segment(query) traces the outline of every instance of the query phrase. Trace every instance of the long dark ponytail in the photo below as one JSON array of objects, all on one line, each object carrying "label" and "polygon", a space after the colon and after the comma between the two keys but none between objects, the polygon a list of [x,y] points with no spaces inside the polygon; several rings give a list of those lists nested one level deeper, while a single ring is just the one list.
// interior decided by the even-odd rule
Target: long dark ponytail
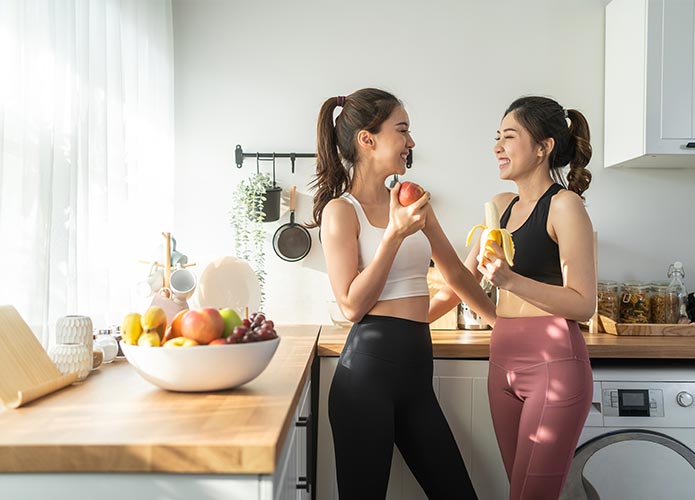
[{"label": "long dark ponytail", "polygon": [[[528,130],[535,142],[539,143],[548,138],[553,138],[555,143],[554,147],[549,157],[551,175],[554,181],[581,195],[588,189],[592,176],[586,168],[592,156],[592,148],[590,142],[590,132],[588,122],[582,113],[574,109],[564,110],[561,105],[554,100],[546,97],[534,96],[527,96],[515,100],[505,112],[505,116],[513,111],[517,120]],[[569,171],[567,175],[567,184],[562,177],[562,168],[569,165]],[[568,128],[567,119],[571,122]]]},{"label": "long dark ponytail", "polygon": [[[357,161],[356,135],[361,130],[366,130],[372,133],[378,133],[382,124],[401,103],[396,97],[385,91],[372,88],[364,88],[346,97],[331,97],[324,102],[319,113],[317,128],[317,159],[316,176],[312,184],[316,189],[313,206],[313,222],[309,227],[320,226],[323,210],[328,202],[349,190],[351,186],[351,177],[349,173]],[[333,123],[333,116],[335,109],[341,105],[343,109]]]}]

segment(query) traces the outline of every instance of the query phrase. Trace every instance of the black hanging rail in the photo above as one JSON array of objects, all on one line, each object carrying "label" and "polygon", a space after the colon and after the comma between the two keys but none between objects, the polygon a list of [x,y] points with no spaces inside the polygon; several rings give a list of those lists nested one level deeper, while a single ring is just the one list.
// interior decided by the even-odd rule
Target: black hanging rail
[{"label": "black hanging rail", "polygon": [[[235,152],[235,161],[237,168],[242,168],[244,158],[256,158],[256,160],[273,160],[277,158],[290,158],[291,162],[291,170],[294,175],[295,169],[295,159],[300,158],[315,158],[317,153],[274,153],[262,153],[258,152],[250,153],[243,152],[241,145],[236,145]],[[413,160],[413,155],[412,150],[410,148],[406,163],[406,168],[411,168]]]}]

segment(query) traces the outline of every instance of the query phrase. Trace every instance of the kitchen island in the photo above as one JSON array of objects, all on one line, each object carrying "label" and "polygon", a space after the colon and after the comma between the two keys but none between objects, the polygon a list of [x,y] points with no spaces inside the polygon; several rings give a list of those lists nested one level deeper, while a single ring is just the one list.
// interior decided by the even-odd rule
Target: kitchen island
[{"label": "kitchen island", "polygon": [[95,370],[85,381],[44,397],[16,410],[0,409],[0,482],[3,499],[147,499],[297,499],[298,483],[305,484],[308,473],[306,440],[311,400],[310,378],[320,326],[315,325],[294,325],[276,327],[281,340],[277,352],[264,372],[252,382],[233,390],[202,393],[176,393],[160,389],[141,378],[123,358]]}]

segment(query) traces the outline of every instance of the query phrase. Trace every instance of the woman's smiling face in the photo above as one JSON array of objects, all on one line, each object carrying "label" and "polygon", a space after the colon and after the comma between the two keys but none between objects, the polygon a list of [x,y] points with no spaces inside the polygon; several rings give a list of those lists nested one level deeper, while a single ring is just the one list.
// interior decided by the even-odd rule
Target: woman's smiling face
[{"label": "woman's smiling face", "polygon": [[510,180],[515,180],[537,168],[543,160],[542,146],[534,142],[530,134],[515,118],[515,113],[511,112],[504,117],[496,136],[496,140],[493,151],[498,161],[499,175],[501,179]]},{"label": "woman's smiling face", "polygon": [[375,154],[382,164],[391,170],[388,174],[397,174],[401,175],[405,173],[407,158],[410,149],[415,146],[409,127],[409,118],[408,114],[402,106],[397,106],[380,127],[380,131],[374,136],[378,145],[375,151]]}]

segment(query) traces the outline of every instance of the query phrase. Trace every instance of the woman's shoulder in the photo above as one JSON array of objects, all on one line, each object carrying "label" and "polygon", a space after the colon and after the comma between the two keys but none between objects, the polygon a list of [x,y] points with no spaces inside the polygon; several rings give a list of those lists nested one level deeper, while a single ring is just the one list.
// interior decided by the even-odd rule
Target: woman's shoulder
[{"label": "woman's shoulder", "polygon": [[551,206],[553,210],[562,211],[562,212],[569,211],[580,210],[584,211],[585,210],[583,198],[573,191],[566,189],[560,189],[551,199]]},{"label": "woman's shoulder", "polygon": [[322,218],[322,226],[328,223],[335,225],[343,226],[349,224],[359,225],[355,208],[347,198],[343,197],[339,197],[330,200],[323,209]]},{"label": "woman's shoulder", "polygon": [[518,196],[517,193],[509,192],[503,192],[495,195],[491,198],[491,202],[493,202],[497,208],[500,214],[505,211],[514,198]]}]

